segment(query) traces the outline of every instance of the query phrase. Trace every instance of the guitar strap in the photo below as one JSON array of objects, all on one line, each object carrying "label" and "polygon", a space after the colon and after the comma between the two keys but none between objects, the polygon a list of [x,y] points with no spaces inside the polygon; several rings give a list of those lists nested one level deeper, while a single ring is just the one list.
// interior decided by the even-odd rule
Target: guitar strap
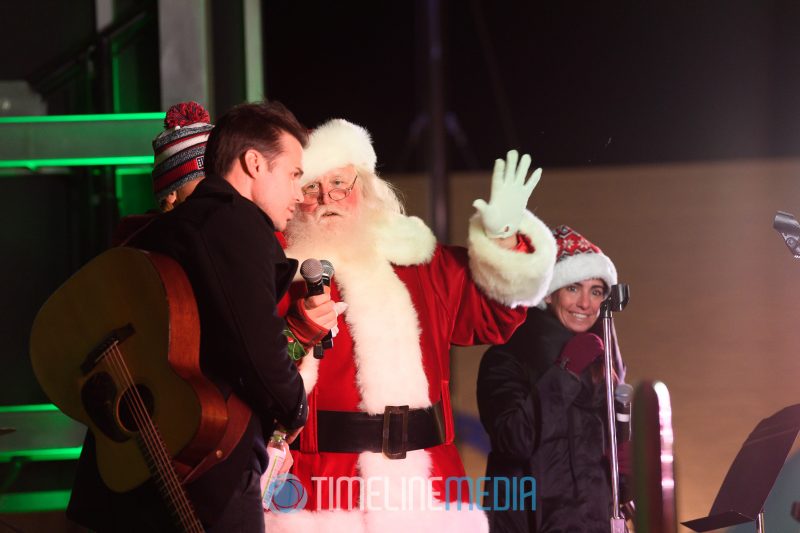
[{"label": "guitar strap", "polygon": [[231,393],[227,399],[228,422],[223,436],[211,452],[199,462],[197,466],[186,475],[182,482],[185,485],[197,479],[211,468],[227,459],[230,454],[239,442],[244,434],[252,415],[250,407],[241,400],[235,393]]}]

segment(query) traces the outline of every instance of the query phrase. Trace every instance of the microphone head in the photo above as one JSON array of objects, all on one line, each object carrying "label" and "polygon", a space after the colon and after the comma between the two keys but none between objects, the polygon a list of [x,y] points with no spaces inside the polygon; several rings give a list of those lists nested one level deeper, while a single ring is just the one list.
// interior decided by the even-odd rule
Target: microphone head
[{"label": "microphone head", "polygon": [[323,273],[324,276],[330,279],[334,274],[334,268],[331,262],[324,259],[319,261],[322,267]]},{"label": "microphone head", "polygon": [[318,283],[322,280],[323,274],[323,268],[321,263],[318,259],[310,258],[302,262],[300,269],[301,275],[307,283],[314,284]]},{"label": "microphone head", "polygon": [[622,404],[627,406],[631,401],[633,396],[634,388],[629,384],[625,383],[621,383],[616,386],[615,391],[615,400]]}]

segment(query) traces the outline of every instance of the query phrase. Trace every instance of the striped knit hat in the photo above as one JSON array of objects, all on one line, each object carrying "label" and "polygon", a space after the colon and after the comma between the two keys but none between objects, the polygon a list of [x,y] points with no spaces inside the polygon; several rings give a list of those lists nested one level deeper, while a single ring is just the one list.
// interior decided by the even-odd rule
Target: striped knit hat
[{"label": "striped knit hat", "polygon": [[155,155],[152,175],[154,196],[158,202],[190,181],[204,177],[204,152],[211,128],[209,113],[200,104],[190,101],[174,105],[167,111],[164,123],[165,130],[156,137],[152,143]]}]

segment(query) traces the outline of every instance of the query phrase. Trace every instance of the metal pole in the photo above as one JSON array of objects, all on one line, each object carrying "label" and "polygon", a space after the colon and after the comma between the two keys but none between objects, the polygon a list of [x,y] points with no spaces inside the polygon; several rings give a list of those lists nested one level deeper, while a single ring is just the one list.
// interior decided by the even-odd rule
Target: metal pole
[{"label": "metal pole", "polygon": [[604,341],[605,376],[608,428],[610,447],[610,461],[612,497],[612,512],[610,520],[611,528],[611,533],[625,533],[625,522],[621,515],[619,501],[619,478],[616,429],[616,416],[614,407],[613,374],[613,365],[611,345],[612,337],[611,332],[612,314],[608,298],[602,305],[601,311]]},{"label": "metal pole", "polygon": [[425,10],[428,34],[428,111],[430,118],[429,139],[430,189],[431,193],[430,197],[431,219],[434,233],[439,241],[449,242],[449,190],[447,176],[445,109],[444,97],[443,48],[441,29],[442,0],[428,0]]},{"label": "metal pole", "polygon": [[756,521],[757,533],[765,533],[764,513],[763,509],[758,515]]},{"label": "metal pole", "polygon": [[159,63],[161,102],[161,110],[166,110],[175,103],[187,100],[195,100],[204,105],[213,116],[224,110],[214,110],[210,18],[209,0],[158,0],[159,47]]}]

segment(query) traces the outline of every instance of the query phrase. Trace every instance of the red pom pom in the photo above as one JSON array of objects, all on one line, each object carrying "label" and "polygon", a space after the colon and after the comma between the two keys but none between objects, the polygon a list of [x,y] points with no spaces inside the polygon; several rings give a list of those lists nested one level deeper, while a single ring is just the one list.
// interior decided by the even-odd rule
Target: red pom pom
[{"label": "red pom pom", "polygon": [[182,127],[196,123],[205,123],[210,124],[210,117],[208,112],[199,104],[190,100],[189,102],[184,102],[174,105],[167,111],[164,123],[166,129],[170,129],[178,126]]}]

